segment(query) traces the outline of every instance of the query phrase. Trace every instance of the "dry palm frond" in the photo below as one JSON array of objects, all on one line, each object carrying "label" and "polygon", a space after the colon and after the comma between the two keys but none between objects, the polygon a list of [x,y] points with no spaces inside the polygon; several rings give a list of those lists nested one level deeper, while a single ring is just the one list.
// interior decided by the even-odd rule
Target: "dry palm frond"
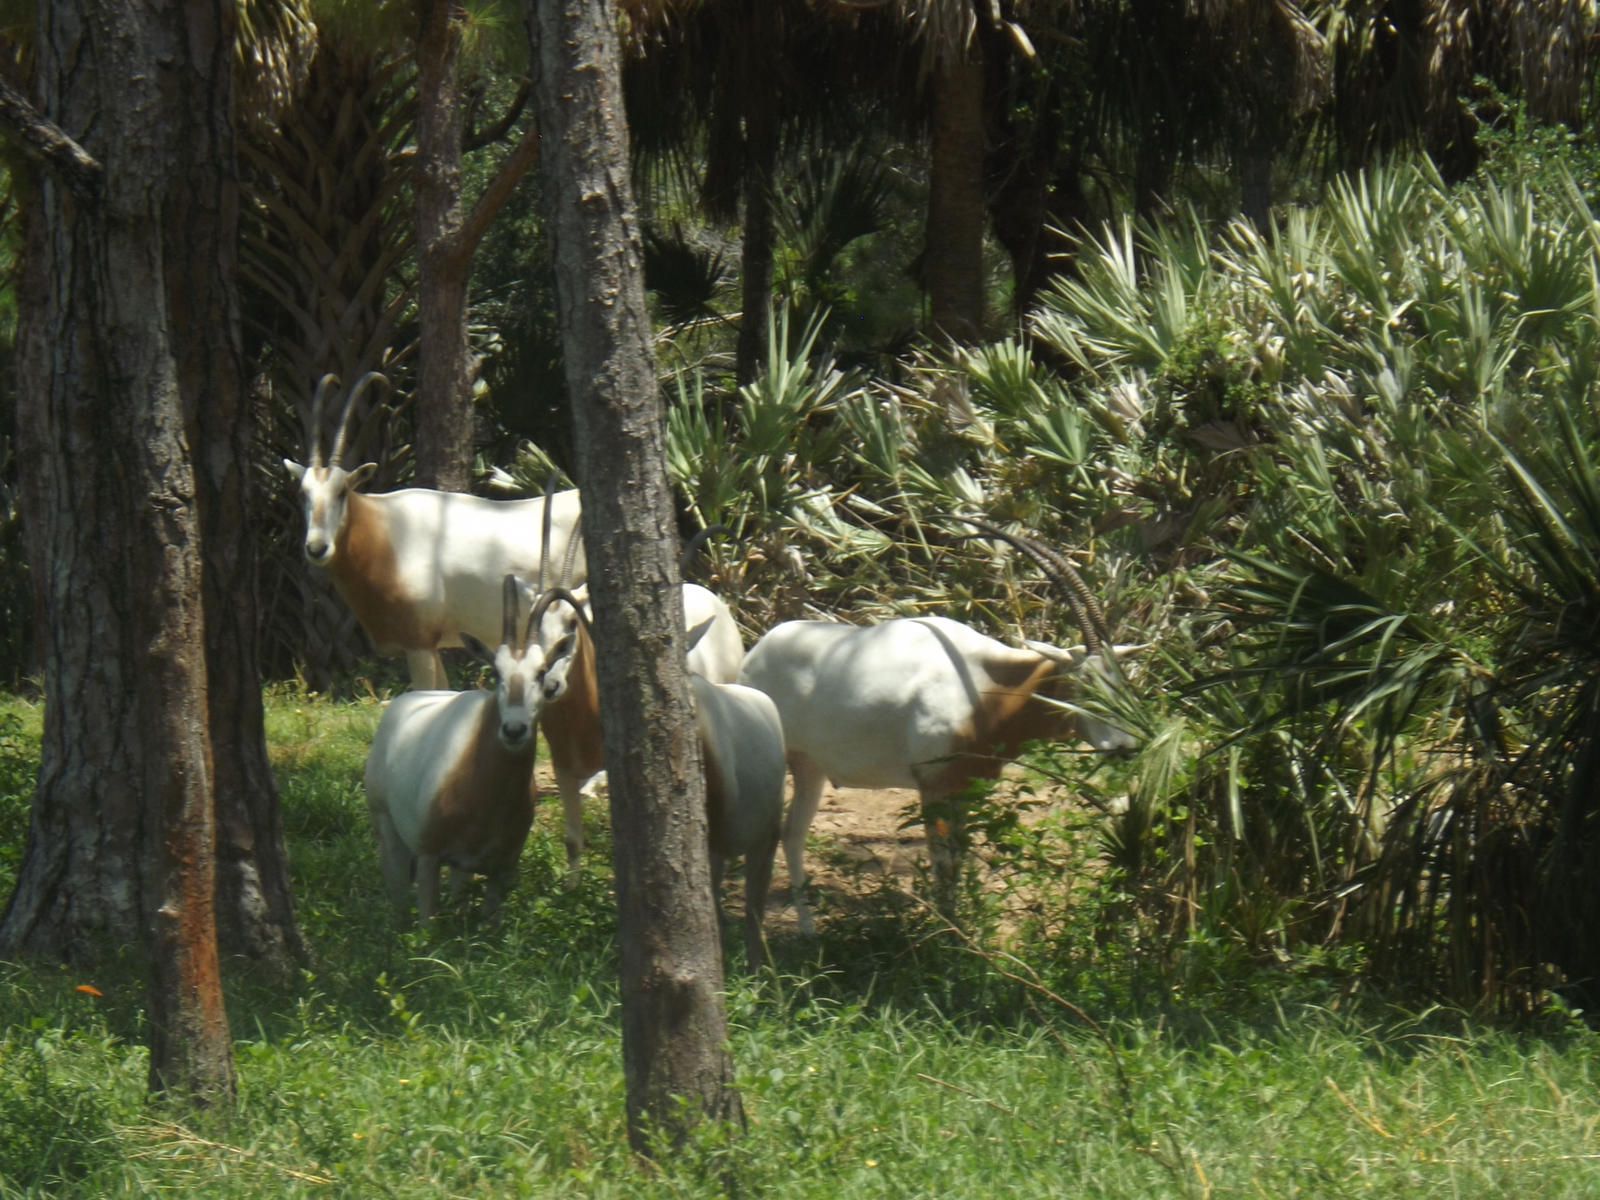
[{"label": "dry palm frond", "polygon": [[235,47],[238,60],[239,109],[253,126],[270,126],[283,112],[306,81],[315,52],[318,33],[310,0],[240,0],[236,8],[238,24]]}]

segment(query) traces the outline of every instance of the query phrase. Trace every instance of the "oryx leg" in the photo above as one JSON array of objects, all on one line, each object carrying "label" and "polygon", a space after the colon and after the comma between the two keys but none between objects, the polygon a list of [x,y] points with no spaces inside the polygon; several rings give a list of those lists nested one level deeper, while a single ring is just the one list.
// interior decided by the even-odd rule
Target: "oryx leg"
[{"label": "oryx leg", "polygon": [[807,880],[804,867],[804,851],[806,836],[819,807],[824,783],[823,771],[806,755],[793,755],[790,760],[794,789],[782,836],[798,930],[802,936],[810,937],[815,935],[814,923],[804,896],[804,888]]},{"label": "oryx leg", "polygon": [[405,654],[411,681],[411,690],[444,690],[448,688],[448,679],[442,659],[437,649],[408,650]]},{"label": "oryx leg", "polygon": [[723,856],[713,851],[709,857],[712,893],[714,902],[714,908],[719,930],[720,931],[725,919],[721,901],[722,897],[722,888],[725,871],[725,860]]},{"label": "oryx leg", "polygon": [[929,858],[933,903],[939,915],[954,923],[959,879],[966,842],[966,808],[962,792],[925,786],[920,789],[921,812]]},{"label": "oryx leg", "polygon": [[417,910],[419,924],[426,925],[438,910],[442,864],[439,855],[418,855],[416,862],[417,886]]},{"label": "oryx leg", "polygon": [[583,786],[590,777],[581,775],[569,768],[556,767],[554,771],[563,811],[564,838],[567,862],[567,872],[564,886],[569,889],[579,882],[584,837],[583,832]]},{"label": "oryx leg", "polygon": [[515,886],[517,879],[517,866],[514,860],[509,866],[496,867],[486,877],[485,896],[482,908],[482,915],[488,922],[498,922],[505,898]]},{"label": "oryx leg", "polygon": [[391,903],[398,912],[408,909],[412,899],[412,883],[416,866],[414,856],[399,835],[386,809],[373,808],[371,812],[373,825],[378,838],[380,859],[386,890]]},{"label": "oryx leg", "polygon": [[776,835],[763,844],[748,852],[745,857],[745,927],[747,958],[747,968],[753,971],[768,960],[767,948],[763,934],[764,913],[775,861],[778,839]]}]

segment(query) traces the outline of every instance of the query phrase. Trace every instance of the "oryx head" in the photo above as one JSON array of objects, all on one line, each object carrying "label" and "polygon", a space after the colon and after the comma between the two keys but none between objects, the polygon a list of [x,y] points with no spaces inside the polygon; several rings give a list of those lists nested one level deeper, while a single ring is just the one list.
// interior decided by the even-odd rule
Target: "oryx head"
[{"label": "oryx head", "polygon": [[1074,702],[1090,675],[1096,677],[1092,682],[1103,687],[1114,688],[1124,679],[1121,663],[1146,648],[1145,644],[1119,645],[1102,643],[1099,650],[1092,653],[1084,646],[1062,647],[1023,638],[1023,646],[1061,666],[1062,672],[1036,695],[1040,700],[1058,707],[1068,719],[1073,732],[1097,750],[1124,754],[1138,749],[1139,739],[1129,730],[1095,715]]},{"label": "oryx head", "polygon": [[328,373],[319,383],[313,398],[307,465],[285,458],[282,464],[300,488],[306,520],[304,551],[308,561],[317,566],[326,567],[332,562],[339,533],[345,523],[348,495],[369,479],[377,469],[377,463],[367,462],[348,472],[341,465],[351,416],[357,400],[373,382],[381,381],[387,386],[388,380],[380,372],[369,372],[352,388],[346,402],[331,453],[324,459],[321,449],[321,427],[326,396],[340,384],[336,376]]},{"label": "oryx head", "polygon": [[1074,704],[1071,698],[1085,673],[1093,673],[1101,684],[1113,690],[1127,686],[1121,662],[1146,647],[1113,643],[1102,605],[1065,555],[1033,539],[1014,533],[969,515],[957,514],[953,518],[977,529],[978,535],[1004,541],[1031,559],[1049,578],[1067,602],[1085,639],[1085,645],[1063,649],[1046,643],[1022,640],[1025,647],[1058,664],[1063,669],[1054,681],[1038,694],[1041,700],[1057,705],[1067,714],[1078,737],[1100,750],[1127,752],[1136,748],[1139,740],[1126,729],[1099,718]]},{"label": "oryx head", "polygon": [[530,638],[540,646],[541,662],[538,673],[541,706],[555,703],[566,693],[583,643],[587,641],[592,645],[588,614],[584,599],[563,587],[551,587],[541,595],[530,618]]},{"label": "oryx head", "polygon": [[515,753],[531,748],[542,701],[539,680],[544,657],[536,641],[529,637],[535,613],[524,623],[518,623],[517,616],[523,589],[513,574],[506,574],[503,584],[503,622],[501,645],[492,651],[480,640],[466,631],[459,634],[462,643],[473,656],[493,668],[496,679],[496,701],[498,713],[497,739],[505,749]]},{"label": "oryx head", "polygon": [[[553,501],[558,476],[553,472],[546,483],[542,513],[541,550],[538,591],[529,620],[529,639],[539,650],[538,682],[540,707],[556,702],[566,693],[581,647],[591,636],[586,604],[587,595],[581,598],[562,585],[546,586],[547,571],[550,563]],[[569,554],[578,537],[575,528],[569,541]],[[566,579],[570,571],[564,567],[559,578]]]}]

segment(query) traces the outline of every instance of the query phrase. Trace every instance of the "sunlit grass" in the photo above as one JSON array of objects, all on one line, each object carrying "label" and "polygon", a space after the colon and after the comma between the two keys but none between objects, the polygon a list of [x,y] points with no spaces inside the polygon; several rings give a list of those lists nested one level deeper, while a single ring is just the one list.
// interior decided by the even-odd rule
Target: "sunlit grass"
[{"label": "sunlit grass", "polygon": [[[897,1196],[1589,1196],[1600,1176],[1600,1040],[1572,1020],[1538,1037],[1479,1027],[1453,1013],[1344,1010],[1301,1002],[1240,1006],[1197,996],[1094,1005],[1108,1044],[1043,995],[1030,995],[983,960],[923,936],[916,910],[899,906],[826,918],[818,945],[777,940],[778,973],[754,979],[730,962],[729,1029],[748,1126],[742,1133],[708,1127],[680,1155],[646,1167],[626,1149],[608,831],[599,812],[581,886],[563,891],[556,805],[544,806],[502,925],[486,928],[467,910],[449,910],[432,931],[402,928],[385,905],[358,780],[377,701],[334,702],[287,688],[269,696],[269,736],[283,794],[297,894],[316,959],[288,986],[230,971],[229,1012],[237,1047],[240,1099],[234,1114],[197,1118],[146,1102],[138,973],[26,965],[0,966],[0,1195],[106,1195],[190,1191],[210,1197],[502,1195],[608,1197],[759,1195],[827,1198]],[[38,743],[37,707],[0,700],[0,713],[19,713],[10,744],[25,759]],[[1304,997],[1309,990],[1289,975],[1255,981],[1255,995]],[[1105,976],[1098,995],[1129,995],[1127,982]]]}]

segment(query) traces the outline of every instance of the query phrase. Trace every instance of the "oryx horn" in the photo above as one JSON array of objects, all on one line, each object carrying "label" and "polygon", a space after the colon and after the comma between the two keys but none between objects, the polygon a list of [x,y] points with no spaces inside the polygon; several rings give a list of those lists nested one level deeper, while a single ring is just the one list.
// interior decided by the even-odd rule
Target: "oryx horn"
[{"label": "oryx horn", "polygon": [[359,379],[350,391],[345,404],[333,449],[330,455],[329,465],[340,466],[343,455],[351,417],[357,401],[375,381],[382,381],[386,387],[392,387],[387,377],[380,371],[369,371]]},{"label": "oryx horn", "polygon": [[327,465],[322,456],[322,425],[326,399],[329,392],[337,388],[341,382],[334,373],[326,373],[320,379],[315,389],[312,401],[310,420],[309,443],[309,466],[320,467]]},{"label": "oryx horn", "polygon": [[557,486],[558,472],[552,471],[547,479],[543,495],[543,503],[541,519],[541,533],[540,562],[537,583],[537,592],[541,596],[545,593],[548,564],[550,554],[552,527],[552,500]]},{"label": "oryx horn", "polygon": [[568,603],[575,611],[578,621],[592,638],[592,629],[582,604],[571,591],[564,587],[554,586],[542,593],[535,604],[528,621],[529,637],[537,629],[544,615],[551,605],[558,600]]},{"label": "oryx horn", "polygon": [[516,620],[520,589],[514,574],[508,573],[504,576],[502,599],[503,609],[502,632],[502,644],[511,646],[516,654],[520,655],[527,645],[525,637],[520,645],[516,643],[517,622]]},{"label": "oryx horn", "polygon": [[1112,640],[1102,607],[1078,572],[1065,557],[1025,537],[1004,530],[986,521],[966,515],[956,514],[953,518],[977,528],[982,535],[1004,541],[1031,559],[1063,590],[1085,639],[1086,648],[1090,654],[1101,654],[1103,647],[1111,644]]}]

